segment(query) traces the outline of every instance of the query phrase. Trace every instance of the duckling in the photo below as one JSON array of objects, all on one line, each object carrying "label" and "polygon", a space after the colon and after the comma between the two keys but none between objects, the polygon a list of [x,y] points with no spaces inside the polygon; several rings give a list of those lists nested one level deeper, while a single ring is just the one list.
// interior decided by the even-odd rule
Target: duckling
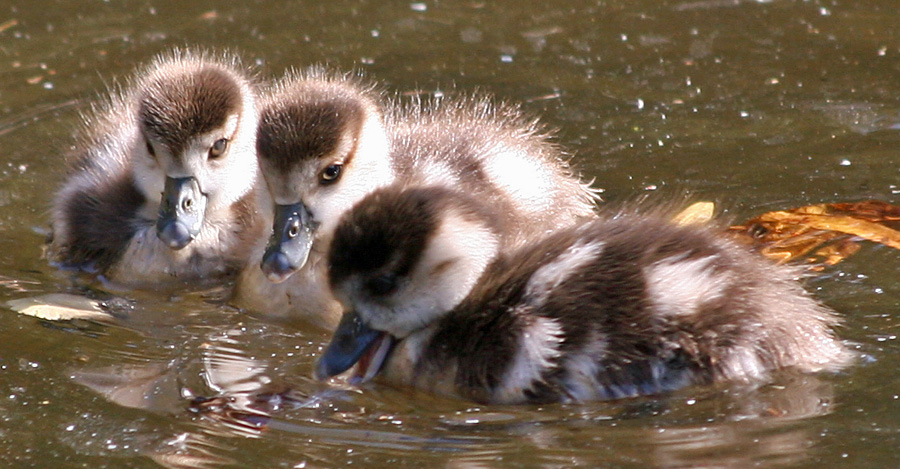
[{"label": "duckling", "polygon": [[372,189],[391,183],[396,173],[390,158],[390,144],[374,89],[348,75],[333,74],[321,68],[312,68],[304,72],[292,72],[272,86],[260,99],[260,120],[257,135],[257,153],[264,178],[274,203],[273,230],[261,248],[265,254],[258,260],[260,268],[244,270],[236,285],[233,303],[237,306],[274,316],[298,317],[332,330],[340,319],[341,309],[328,290],[323,249],[340,215]]},{"label": "duckling", "polygon": [[[301,73],[292,73],[275,85],[262,99],[257,150],[266,184],[276,203],[274,232],[261,263],[262,273],[246,272],[238,290],[241,304],[251,309],[298,311],[302,314],[322,315],[324,310],[334,326],[341,311],[328,292],[323,259],[332,233],[341,216],[371,191],[398,181],[411,185],[442,185],[460,188],[516,215],[516,222],[508,225],[512,237],[523,242],[592,215],[596,194],[570,171],[560,149],[548,141],[548,135],[536,121],[526,118],[517,106],[493,103],[486,97],[471,97],[404,104],[385,100],[375,87],[351,75],[340,75],[317,67]],[[281,287],[264,283],[263,275],[276,284],[285,281],[299,271],[298,278]]]},{"label": "duckling", "polygon": [[831,331],[840,322],[833,312],[811,299],[796,281],[793,270],[770,263],[708,226],[677,225],[660,215],[628,213],[580,223],[513,250],[501,240],[503,214],[466,194],[440,187],[406,189],[391,186],[366,196],[337,226],[329,254],[329,283],[347,311],[314,371],[320,381],[357,366],[350,382],[365,382],[379,373],[388,381],[485,403],[579,402],[659,394],[692,385],[732,381],[752,382],[765,379],[772,371],[791,368],[805,372],[839,369],[850,361],[851,354]]},{"label": "duckling", "polygon": [[52,237],[48,247],[51,261],[64,267],[96,272],[115,283],[133,286],[220,279],[234,275],[251,259],[251,242],[263,236],[269,223],[268,208],[261,214],[258,208],[271,205],[260,176],[255,153],[257,118],[254,84],[235,57],[192,51],[175,51],[158,57],[131,78],[123,90],[115,90],[87,116],[70,159],[74,160],[67,179],[56,195],[51,213]]}]

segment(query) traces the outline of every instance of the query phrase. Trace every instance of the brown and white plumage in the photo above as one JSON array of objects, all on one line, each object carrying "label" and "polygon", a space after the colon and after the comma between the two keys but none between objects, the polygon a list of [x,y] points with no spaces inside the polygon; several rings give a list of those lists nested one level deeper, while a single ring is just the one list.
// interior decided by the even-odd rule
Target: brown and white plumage
[{"label": "brown and white plumage", "polygon": [[255,134],[257,121],[254,84],[234,57],[191,51],[176,51],[160,56],[137,72],[120,91],[113,91],[105,102],[96,106],[88,116],[71,155],[72,165],[66,180],[54,199],[51,222],[53,235],[49,248],[50,260],[65,267],[96,271],[114,282],[130,285],[154,285],[160,282],[191,282],[203,279],[221,279],[243,268],[250,256],[250,245],[263,234],[269,212],[260,213],[259,207],[270,205],[260,178],[255,155]]},{"label": "brown and white plumage", "polygon": [[333,329],[342,313],[327,287],[323,250],[341,213],[372,189],[388,183],[396,177],[389,156],[389,140],[384,126],[377,92],[348,76],[333,74],[322,69],[311,69],[303,73],[293,72],[271,85],[261,98],[257,148],[261,168],[274,203],[274,231],[269,231],[270,238],[263,238],[259,247],[265,251],[263,258],[257,260],[262,267],[244,271],[237,283],[234,302],[239,306],[272,316],[299,318]]},{"label": "brown and white plumage", "polygon": [[262,100],[258,146],[260,165],[277,206],[274,234],[262,263],[264,275],[280,285],[266,284],[261,273],[247,272],[237,288],[243,304],[253,309],[280,310],[270,306],[273,298],[290,313],[316,317],[327,316],[333,326],[341,311],[328,294],[322,258],[340,217],[367,194],[378,188],[396,183],[414,186],[435,184],[453,187],[479,197],[511,214],[508,226],[512,238],[521,242],[593,215],[593,192],[570,172],[561,153],[535,121],[524,116],[516,106],[495,103],[484,97],[468,97],[409,103],[385,100],[372,86],[351,75],[334,74],[317,67],[301,73],[292,73],[274,85]]},{"label": "brown and white plumage", "polygon": [[507,229],[513,244],[529,242],[555,230],[595,216],[596,191],[571,171],[564,151],[551,141],[552,134],[536,119],[525,114],[519,106],[496,101],[485,95],[461,95],[454,97],[437,97],[404,105],[399,103],[388,107],[390,114],[387,118],[395,164],[405,179],[399,179],[409,186],[438,186],[458,189],[509,215]]},{"label": "brown and white plumage", "polygon": [[631,213],[587,222],[561,230],[548,237],[511,250],[501,235],[503,216],[473,197],[441,188],[407,189],[389,186],[370,195],[354,208],[337,227],[329,256],[331,285],[347,311],[315,371],[320,379],[342,373],[358,362],[354,380],[367,380],[380,372],[388,381],[488,403],[513,403],[613,399],[660,393],[691,385],[732,380],[754,382],[784,368],[810,372],[837,369],[847,364],[851,355],[831,330],[839,321],[833,312],[812,300],[795,280],[793,269],[775,265],[705,225],[678,226],[662,216]]}]

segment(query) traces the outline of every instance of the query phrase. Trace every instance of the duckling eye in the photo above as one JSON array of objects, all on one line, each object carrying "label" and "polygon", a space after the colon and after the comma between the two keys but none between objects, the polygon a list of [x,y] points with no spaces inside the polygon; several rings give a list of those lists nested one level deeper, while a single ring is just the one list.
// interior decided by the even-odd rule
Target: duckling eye
[{"label": "duckling eye", "polygon": [[390,274],[382,274],[371,279],[366,283],[366,287],[373,296],[384,296],[389,294],[396,290],[397,284],[397,279],[396,275]]},{"label": "duckling eye", "polygon": [[155,151],[152,145],[149,140],[146,140],[146,148],[149,155],[155,157]]},{"label": "duckling eye", "polygon": [[222,155],[225,151],[227,147],[228,140],[223,138],[214,142],[214,144],[210,147],[209,154],[208,153],[209,158],[216,158]]},{"label": "duckling eye", "polygon": [[320,177],[323,184],[329,184],[335,182],[340,176],[342,168],[342,164],[333,164],[326,167],[321,173]]}]

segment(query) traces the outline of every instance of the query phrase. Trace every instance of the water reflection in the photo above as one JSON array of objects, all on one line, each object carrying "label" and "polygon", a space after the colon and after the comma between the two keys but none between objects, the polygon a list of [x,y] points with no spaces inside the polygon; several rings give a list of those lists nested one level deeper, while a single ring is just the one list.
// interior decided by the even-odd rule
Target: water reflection
[{"label": "water reflection", "polygon": [[[247,333],[249,328],[227,326],[207,331],[193,349],[182,349],[174,356],[157,356],[152,352],[143,355],[135,350],[115,351],[116,361],[130,363],[96,367],[84,367],[70,371],[69,376],[77,383],[90,389],[115,405],[183,419],[190,418],[191,429],[173,434],[166,438],[143,443],[132,442],[143,454],[168,467],[207,467],[234,462],[229,455],[235,449],[226,442],[234,438],[258,438],[265,433],[276,432],[297,439],[316,442],[325,447],[368,446],[380,450],[413,451],[417,450],[444,451],[484,442],[484,438],[467,436],[418,436],[399,429],[381,429],[384,416],[373,416],[366,405],[354,402],[359,390],[324,385],[314,380],[294,377],[289,385],[277,373],[277,365],[268,360],[253,358],[251,349],[259,338]],[[92,434],[101,439],[103,434],[92,427]],[[199,376],[200,381],[192,380],[192,376]]]},{"label": "water reflection", "polygon": [[213,468],[236,463],[233,459],[223,456],[223,454],[233,450],[233,448],[215,441],[210,437],[202,434],[186,432],[165,441],[145,454],[163,467],[177,469],[188,469],[195,468],[200,469]]},{"label": "water reflection", "polygon": [[738,392],[728,396],[729,410],[718,409],[709,417],[710,423],[665,428],[647,434],[654,440],[655,458],[662,467],[679,467],[687,465],[698,465],[706,467],[747,467],[764,460],[769,464],[797,465],[810,457],[809,450],[814,445],[819,436],[795,423],[809,418],[824,416],[833,410],[834,390],[830,383],[811,376],[792,376],[787,381],[748,392]]},{"label": "water reflection", "polygon": [[[70,379],[98,394],[111,404],[140,411],[136,420],[121,422],[117,415],[134,414],[126,412],[112,413],[102,420],[86,413],[77,423],[69,423],[64,440],[79,452],[107,456],[124,456],[124,451],[142,454],[167,467],[214,467],[233,462],[227,455],[231,447],[192,425],[183,428],[158,425],[161,418],[174,415],[177,421],[188,421],[187,403],[193,395],[191,389],[202,389],[212,393],[218,376],[223,375],[229,384],[241,379],[232,373],[221,373],[218,364],[210,366],[210,379],[203,373],[197,374],[197,369],[206,370],[202,344],[188,339],[183,347],[167,347],[152,336],[153,331],[135,329],[135,324],[123,320],[121,325],[107,326],[112,328],[110,335],[128,335],[123,348],[102,350],[99,355],[84,357],[87,364],[70,369],[67,374]],[[93,365],[94,362],[113,363],[112,365]],[[250,367],[250,373],[254,373],[259,367]],[[97,453],[90,452],[90,448],[99,448]],[[114,432],[104,425],[112,425]],[[128,329],[117,329],[126,324]]]},{"label": "water reflection", "polygon": [[[784,375],[774,384],[756,388],[733,386],[714,389],[696,388],[664,397],[592,404],[537,407],[471,407],[469,403],[373,384],[361,390],[336,384],[329,387],[308,378],[311,360],[300,375],[285,376],[281,370],[283,357],[263,358],[258,341],[274,332],[266,327],[222,325],[169,355],[120,350],[116,366],[81,367],[69,373],[73,379],[115,405],[141,410],[159,417],[129,422],[133,429],[120,434],[97,424],[89,426],[93,439],[71,439],[81,452],[103,440],[109,446],[128,445],[166,467],[212,467],[249,461],[241,451],[247,439],[264,438],[295,448],[288,459],[333,464],[355,461],[352,451],[336,459],[346,448],[365,455],[368,461],[388,461],[400,454],[428,462],[449,458],[452,467],[506,467],[510,464],[537,465],[593,465],[652,460],[654,465],[666,467],[696,466],[729,467],[752,465],[760,461],[782,464],[797,464],[805,461],[819,436],[796,422],[829,414],[833,409],[834,391],[830,381],[813,376]],[[163,425],[151,431],[145,426],[166,416],[174,416],[179,426]],[[148,434],[167,435],[147,439]]]}]

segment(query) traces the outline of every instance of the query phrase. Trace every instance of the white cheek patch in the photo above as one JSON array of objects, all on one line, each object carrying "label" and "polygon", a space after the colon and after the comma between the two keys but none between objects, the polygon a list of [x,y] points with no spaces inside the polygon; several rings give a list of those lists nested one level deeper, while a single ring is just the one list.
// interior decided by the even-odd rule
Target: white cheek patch
[{"label": "white cheek patch", "polygon": [[[344,167],[341,179],[332,186],[318,186],[318,174],[306,174],[309,180],[302,183],[311,188],[302,197],[319,226],[319,238],[327,242],[342,216],[367,195],[378,188],[388,185],[394,181],[395,177],[389,152],[389,147],[385,130],[376,118],[370,118],[363,128],[356,146],[356,153]],[[337,153],[330,158],[344,157],[352,148],[353,139],[347,135],[343,140]]]},{"label": "white cheek patch", "polygon": [[645,270],[647,294],[655,309],[664,316],[683,316],[695,314],[703,305],[721,298],[727,285],[731,283],[727,274],[716,274],[712,272],[712,266],[717,256],[710,256],[691,260],[668,259],[655,264]]},{"label": "white cheek patch", "polygon": [[131,171],[133,181],[138,188],[145,196],[151,205],[158,204],[163,193],[166,174],[155,158],[146,153],[143,137],[138,137],[139,141],[135,144],[138,148],[130,150],[137,153],[144,152],[133,159]]},{"label": "white cheek patch", "polygon": [[391,300],[393,307],[390,323],[381,328],[400,338],[428,325],[443,314],[453,309],[468,295],[486,267],[495,258],[500,242],[490,229],[450,212],[428,242],[428,246],[409,275],[409,282],[400,289]]},{"label": "white cheek patch", "polygon": [[[252,190],[258,179],[258,168],[255,153],[253,136],[240,129],[233,139],[228,142],[228,148],[223,156],[215,160],[209,159],[209,152],[214,142],[228,134],[222,132],[229,129],[225,128],[196,137],[182,157],[186,171],[183,175],[168,174],[174,177],[192,176],[198,179],[201,189],[209,198],[208,215],[212,215],[209,211],[225,210]],[[238,116],[230,116],[227,125],[237,125],[239,121]]]},{"label": "white cheek patch", "polygon": [[[479,223],[475,223],[451,213],[441,224],[424,255],[417,272],[421,269],[430,280],[430,287],[435,294],[437,306],[446,311],[456,306],[470,291],[487,266],[495,257],[499,248],[499,241],[492,231]],[[449,262],[453,264],[449,268],[443,265]],[[439,272],[434,272],[439,266],[443,266]]]},{"label": "white cheek patch", "polygon": [[566,251],[536,270],[529,280],[525,292],[526,299],[535,306],[540,306],[552,292],[556,288],[572,275],[595,261],[603,251],[604,244],[600,242],[587,243],[579,241]]},{"label": "white cheek patch", "polygon": [[[372,181],[368,181],[365,174],[347,174],[347,176],[333,186],[319,187],[314,194],[303,199],[317,226],[317,240],[328,243],[333,233],[345,213],[349,212],[372,188]],[[319,246],[323,249],[327,249],[327,246]]]},{"label": "white cheek patch", "polygon": [[533,316],[533,322],[527,326],[519,337],[518,350],[509,369],[505,373],[501,384],[494,393],[494,400],[501,402],[514,402],[521,401],[523,393],[532,388],[534,384],[540,381],[545,370],[553,365],[553,361],[560,356],[559,346],[562,339],[563,333],[561,326],[549,318]]},{"label": "white cheek patch", "polygon": [[485,160],[485,169],[492,183],[499,187],[509,198],[524,208],[525,212],[536,213],[545,211],[552,202],[552,195],[556,189],[551,172],[538,161],[523,156],[517,152],[509,151],[502,151]]},{"label": "white cheek patch", "polygon": [[423,293],[418,285],[412,285],[409,291],[405,292],[396,298],[393,308],[381,310],[381,317],[385,320],[379,324],[373,322],[372,326],[378,329],[385,330],[395,337],[400,338],[405,338],[411,333],[427,326],[444,312],[438,305],[440,295],[429,292]]}]

